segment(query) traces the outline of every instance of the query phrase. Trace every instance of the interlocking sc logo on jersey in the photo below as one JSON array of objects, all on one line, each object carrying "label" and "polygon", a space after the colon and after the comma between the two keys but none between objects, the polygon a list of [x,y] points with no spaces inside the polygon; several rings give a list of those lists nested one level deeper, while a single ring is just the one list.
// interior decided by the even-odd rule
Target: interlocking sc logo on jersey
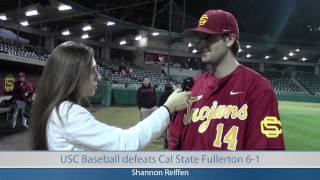
[{"label": "interlocking sc logo on jersey", "polygon": [[275,138],[279,137],[280,134],[282,134],[281,123],[277,118],[278,117],[272,116],[266,116],[260,123],[261,129],[261,133],[265,135],[268,138]]},{"label": "interlocking sc logo on jersey", "polygon": [[202,16],[199,21],[199,25],[201,25],[201,26],[205,24],[207,22],[208,18],[209,17],[205,14],[203,15]]}]

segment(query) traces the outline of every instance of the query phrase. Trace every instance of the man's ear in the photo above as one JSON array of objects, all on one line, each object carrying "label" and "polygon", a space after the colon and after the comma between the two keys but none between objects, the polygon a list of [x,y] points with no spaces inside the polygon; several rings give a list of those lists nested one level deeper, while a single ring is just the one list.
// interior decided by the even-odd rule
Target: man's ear
[{"label": "man's ear", "polygon": [[226,43],[228,47],[232,47],[236,40],[236,35],[234,34],[230,34],[224,37],[226,37]]}]

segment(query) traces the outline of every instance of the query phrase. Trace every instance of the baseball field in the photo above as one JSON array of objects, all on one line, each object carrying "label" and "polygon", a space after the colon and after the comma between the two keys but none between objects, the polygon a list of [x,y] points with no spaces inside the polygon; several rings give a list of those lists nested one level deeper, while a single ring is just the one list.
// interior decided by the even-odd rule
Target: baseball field
[{"label": "baseball field", "polygon": [[[320,103],[305,103],[297,102],[279,101],[279,107],[280,115],[284,132],[285,142],[287,150],[320,150]],[[137,107],[128,106],[130,107],[112,107],[104,108],[94,113],[95,117],[100,120],[112,125],[123,128],[127,128],[132,126],[139,121],[139,112]],[[146,150],[163,150],[163,139],[159,138],[147,147],[146,146]]]}]

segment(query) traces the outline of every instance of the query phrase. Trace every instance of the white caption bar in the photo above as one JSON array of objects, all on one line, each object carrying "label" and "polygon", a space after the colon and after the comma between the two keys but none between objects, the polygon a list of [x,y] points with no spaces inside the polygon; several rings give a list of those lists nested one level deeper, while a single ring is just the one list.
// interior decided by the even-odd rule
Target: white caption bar
[{"label": "white caption bar", "polygon": [[29,152],[0,152],[0,168],[23,168],[27,167],[38,168],[320,168],[320,152],[274,152],[248,151],[224,152],[202,151],[184,151],[180,152],[176,151],[156,152],[41,152],[31,151]]}]

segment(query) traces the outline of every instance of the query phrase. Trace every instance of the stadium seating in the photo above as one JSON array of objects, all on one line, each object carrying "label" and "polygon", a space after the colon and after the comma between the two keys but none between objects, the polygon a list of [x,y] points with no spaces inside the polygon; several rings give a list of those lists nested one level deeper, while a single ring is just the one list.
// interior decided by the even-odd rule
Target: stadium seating
[{"label": "stadium seating", "polygon": [[8,54],[9,55],[18,56],[33,60],[47,61],[49,56],[49,52],[43,49],[30,47],[25,47],[21,44],[15,42],[11,40],[0,38],[0,53]]},{"label": "stadium seating", "polygon": [[272,85],[274,89],[278,95],[310,95],[310,94],[297,86],[291,79],[287,79],[283,78],[284,79],[275,79],[271,80],[272,84]]},{"label": "stadium seating", "polygon": [[173,75],[169,75],[169,79],[173,80],[174,82],[179,83],[183,82],[183,80],[187,77],[185,76],[179,76]]},{"label": "stadium seating", "polygon": [[[131,63],[127,62],[123,65],[130,67],[133,71],[131,75],[122,75],[119,71],[120,62],[108,62],[106,63],[97,63],[97,70],[100,75],[103,79],[109,83],[120,84],[125,84],[125,87],[132,89],[137,89],[140,85],[145,77],[148,77],[153,85],[159,91],[163,91],[166,83],[171,80],[176,85],[181,83],[186,77],[184,76],[167,75],[169,76],[160,75]],[[320,75],[315,75],[312,73],[306,73],[298,72],[295,77],[300,84],[308,91],[306,91],[295,84],[293,80],[289,78],[283,77],[283,75],[276,74],[272,75],[274,73],[264,75],[271,80],[273,87],[277,94],[282,95],[297,95],[301,96],[311,95],[320,96]],[[25,46],[14,41],[6,39],[0,38],[0,53],[27,58],[29,60],[47,61],[50,53],[44,49]]]},{"label": "stadium seating", "polygon": [[[114,83],[138,84],[142,83],[144,78],[147,77],[149,78],[151,82],[157,89],[161,91],[164,90],[164,87],[167,81],[168,80],[164,77],[159,75],[151,71],[142,68],[136,65],[127,63],[125,65],[130,67],[133,71],[132,75],[123,76],[118,70],[120,64],[118,63],[105,63],[104,66],[106,70],[107,76],[110,78],[108,79]],[[136,87],[138,86],[134,86],[130,85],[127,87]]]},{"label": "stadium seating", "polygon": [[320,96],[320,75],[316,75],[312,73],[308,73],[298,72],[296,75],[296,79],[308,90],[314,95],[316,96]]}]

